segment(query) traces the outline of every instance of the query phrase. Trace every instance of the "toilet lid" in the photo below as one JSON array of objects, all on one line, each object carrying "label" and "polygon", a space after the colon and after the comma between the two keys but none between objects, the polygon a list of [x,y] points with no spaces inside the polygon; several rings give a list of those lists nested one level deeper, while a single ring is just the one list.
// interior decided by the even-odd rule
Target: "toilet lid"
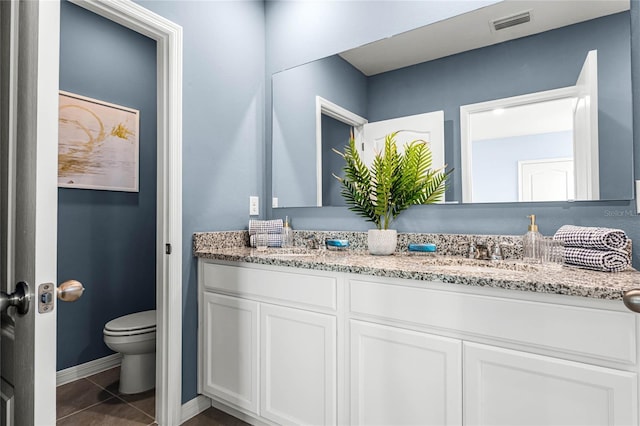
[{"label": "toilet lid", "polygon": [[112,320],[107,323],[104,328],[108,331],[122,332],[127,331],[142,330],[151,328],[155,329],[156,325],[156,312],[154,309],[149,311],[139,312],[123,316]]}]

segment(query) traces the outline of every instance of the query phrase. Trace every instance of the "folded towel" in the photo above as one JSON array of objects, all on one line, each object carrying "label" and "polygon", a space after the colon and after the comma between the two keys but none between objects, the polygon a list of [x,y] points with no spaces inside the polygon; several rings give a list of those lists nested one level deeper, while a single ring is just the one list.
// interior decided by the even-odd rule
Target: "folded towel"
[{"label": "folded towel", "polygon": [[251,219],[253,220],[249,220],[249,235],[254,235],[258,233],[277,234],[281,234],[283,230],[283,219],[269,220],[255,220]]},{"label": "folded towel", "polygon": [[553,238],[564,242],[566,247],[578,247],[605,250],[624,250],[627,244],[628,239],[624,231],[618,229],[614,229],[598,227],[583,227],[571,225],[564,225],[556,232]]},{"label": "folded towel", "polygon": [[628,268],[631,262],[629,256],[625,252],[613,250],[606,251],[602,250],[573,247],[565,247],[564,251],[565,263],[584,268],[607,272],[619,272]]},{"label": "folded towel", "polygon": [[[270,247],[281,247],[282,245],[282,235],[280,234],[267,234],[268,241],[267,246]],[[256,246],[256,235],[250,235],[250,246],[255,248]]]}]

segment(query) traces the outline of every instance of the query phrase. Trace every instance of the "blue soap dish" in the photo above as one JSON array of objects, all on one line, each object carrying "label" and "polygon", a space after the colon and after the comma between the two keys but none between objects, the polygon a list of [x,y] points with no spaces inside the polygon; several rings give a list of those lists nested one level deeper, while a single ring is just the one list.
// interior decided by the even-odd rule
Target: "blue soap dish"
[{"label": "blue soap dish", "polygon": [[326,245],[327,249],[332,250],[346,250],[349,246],[349,242],[348,240],[336,239],[327,239],[326,241]]},{"label": "blue soap dish", "polygon": [[435,252],[436,250],[436,245],[431,243],[421,244],[416,243],[412,243],[408,245],[408,250],[412,252]]}]

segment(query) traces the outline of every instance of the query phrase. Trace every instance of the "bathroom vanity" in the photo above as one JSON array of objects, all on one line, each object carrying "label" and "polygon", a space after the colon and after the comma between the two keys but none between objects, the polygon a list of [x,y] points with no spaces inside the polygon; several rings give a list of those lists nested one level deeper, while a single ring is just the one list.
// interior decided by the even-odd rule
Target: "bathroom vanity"
[{"label": "bathroom vanity", "polygon": [[612,275],[564,267],[556,269],[507,261],[493,264],[453,257],[400,254],[380,258],[361,253],[256,252],[241,246],[213,250],[197,246],[199,299],[199,392],[213,400],[217,406],[248,415],[256,424],[449,425],[473,424],[600,425],[638,425],[638,316],[623,306],[622,293],[638,284],[640,273],[632,270]]}]

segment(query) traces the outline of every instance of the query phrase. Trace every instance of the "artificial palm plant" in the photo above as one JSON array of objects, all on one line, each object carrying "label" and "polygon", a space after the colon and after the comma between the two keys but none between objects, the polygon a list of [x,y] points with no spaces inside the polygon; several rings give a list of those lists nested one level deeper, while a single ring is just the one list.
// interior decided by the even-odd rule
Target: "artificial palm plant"
[{"label": "artificial palm plant", "polygon": [[348,144],[342,152],[333,150],[345,159],[344,177],[335,176],[342,184],[341,194],[352,211],[376,224],[377,229],[388,229],[392,221],[403,211],[413,205],[434,203],[443,200],[446,187],[446,179],[453,170],[432,169],[432,153],[427,143],[422,140],[415,140],[406,144],[403,153],[399,153],[396,144],[397,131],[386,136],[384,150],[376,154],[373,162],[369,168],[362,160],[356,148],[353,131]]}]

